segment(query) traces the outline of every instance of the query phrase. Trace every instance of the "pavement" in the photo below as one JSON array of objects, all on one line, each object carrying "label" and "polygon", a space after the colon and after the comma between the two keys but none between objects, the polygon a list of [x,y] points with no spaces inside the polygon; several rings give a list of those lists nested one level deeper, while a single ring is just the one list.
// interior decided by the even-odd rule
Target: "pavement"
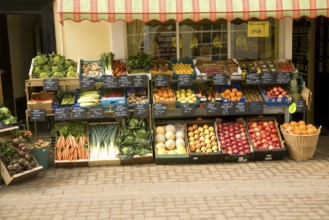
[{"label": "pavement", "polygon": [[294,161],[287,156],[281,161],[273,161],[238,163],[228,163],[189,165],[157,165],[153,164],[118,166],[71,168],[51,168],[41,173],[35,178],[10,186],[1,185],[0,192],[0,219],[87,219],[167,219],[171,220],[180,219],[272,219],[329,219],[329,135],[321,135],[313,160],[303,161]]}]

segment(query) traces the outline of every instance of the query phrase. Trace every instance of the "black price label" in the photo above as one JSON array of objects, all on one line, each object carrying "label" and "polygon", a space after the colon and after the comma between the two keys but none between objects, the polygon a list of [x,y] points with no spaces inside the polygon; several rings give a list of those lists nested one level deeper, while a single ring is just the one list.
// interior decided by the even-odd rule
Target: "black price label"
[{"label": "black price label", "polygon": [[85,90],[89,90],[94,89],[95,85],[95,81],[94,78],[90,77],[81,77],[80,80],[80,88]]},{"label": "black price label", "polygon": [[213,77],[213,85],[227,85],[228,83],[228,78],[226,74],[215,74]]},{"label": "black price label", "polygon": [[290,73],[284,72],[280,72],[276,74],[276,82],[279,84],[286,84],[290,83]]},{"label": "black price label", "polygon": [[220,104],[218,103],[206,103],[206,114],[209,115],[219,115],[220,111]]},{"label": "black price label", "polygon": [[220,107],[220,111],[221,115],[232,115],[234,111],[234,106],[233,102],[227,102],[225,103],[221,103]]},{"label": "black price label", "polygon": [[124,117],[128,117],[129,115],[128,113],[128,109],[127,105],[118,105],[120,106],[116,106],[115,111],[115,116],[120,118]]},{"label": "black price label", "polygon": [[239,115],[243,115],[247,113],[247,107],[245,102],[234,102],[234,107],[233,114]]},{"label": "black price label", "polygon": [[196,108],[195,104],[187,103],[182,103],[181,105],[182,115],[185,116],[194,116],[196,112]]},{"label": "black price label", "polygon": [[263,114],[263,102],[261,101],[257,101],[253,102],[249,102],[247,103],[248,107],[248,114]]},{"label": "black price label", "polygon": [[59,109],[55,109],[54,116],[54,120],[57,121],[64,121],[69,119],[70,117],[70,112],[68,108],[57,108]]},{"label": "black price label", "polygon": [[193,79],[193,75],[191,74],[182,74],[178,75],[177,81],[177,85],[180,87],[185,86],[192,86]]},{"label": "black price label", "polygon": [[3,129],[8,127],[9,126],[2,121],[0,121],[0,129]]},{"label": "black price label", "polygon": [[87,110],[86,108],[76,107],[78,108],[73,108],[71,112],[72,112],[72,119],[86,119],[87,117]]},{"label": "black price label", "polygon": [[128,88],[132,87],[132,80],[130,76],[126,75],[121,75],[119,76],[118,77],[118,87],[123,88]]},{"label": "black price label", "polygon": [[141,87],[145,88],[148,87],[148,76],[146,75],[137,75],[135,76],[130,76],[132,77],[133,87]]},{"label": "black price label", "polygon": [[293,102],[296,104],[296,112],[304,113],[306,110],[306,102],[303,100],[298,100]]},{"label": "black price label", "polygon": [[44,79],[43,82],[43,89],[47,91],[56,91],[58,90],[59,80],[60,79]]},{"label": "black price label", "polygon": [[153,112],[155,117],[166,117],[167,115],[167,105],[163,104],[153,104]]},{"label": "black price label", "polygon": [[148,117],[149,115],[149,105],[147,104],[136,104],[134,110],[134,116],[139,117]]},{"label": "black price label", "polygon": [[33,121],[45,121],[45,117],[46,113],[44,109],[32,109],[30,113],[30,120]]},{"label": "black price label", "polygon": [[104,88],[118,88],[118,80],[116,76],[105,75],[104,78],[104,80],[103,84]]},{"label": "black price label", "polygon": [[104,110],[103,106],[93,106],[89,108],[89,112],[90,116],[88,117],[95,119],[100,118],[104,118]]},{"label": "black price label", "polygon": [[169,86],[169,82],[170,78],[169,75],[166,75],[162,74],[160,75],[156,75],[155,78],[155,86],[159,87],[168,86]]},{"label": "black price label", "polygon": [[264,84],[275,84],[275,76],[274,74],[276,73],[265,72],[263,74],[262,72],[261,79],[261,83]]},{"label": "black price label", "polygon": [[261,83],[260,74],[256,73],[248,73],[246,76],[246,84],[252,85],[256,85],[257,83],[257,85]]}]

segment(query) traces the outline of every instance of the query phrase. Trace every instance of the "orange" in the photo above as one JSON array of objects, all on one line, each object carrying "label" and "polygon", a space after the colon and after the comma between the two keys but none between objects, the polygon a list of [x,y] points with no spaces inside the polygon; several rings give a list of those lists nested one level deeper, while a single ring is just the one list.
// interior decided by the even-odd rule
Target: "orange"
[{"label": "orange", "polygon": [[302,120],[301,119],[298,123],[300,124],[298,125],[305,125],[305,122]]},{"label": "orange", "polygon": [[236,97],[231,97],[231,101],[238,101]]},{"label": "orange", "polygon": [[283,123],[282,127],[284,128],[282,129],[285,129],[290,125],[287,123]]},{"label": "orange", "polygon": [[222,92],[221,95],[221,97],[225,97],[226,93],[225,95],[225,92]]},{"label": "orange", "polygon": [[291,124],[291,126],[298,126],[299,124],[297,122],[293,121],[289,124]]},{"label": "orange", "polygon": [[302,131],[298,129],[294,131],[294,134],[299,135],[303,134],[302,133]]},{"label": "orange", "polygon": [[168,98],[169,96],[170,98],[174,97],[174,93],[173,92],[169,92],[168,94]]},{"label": "orange", "polygon": [[164,93],[160,92],[157,94],[161,97],[164,95],[162,94]]},{"label": "orange", "polygon": [[306,125],[299,125],[299,129],[302,130],[306,130],[307,129]]},{"label": "orange", "polygon": [[235,93],[232,92],[228,95],[231,97],[235,97]]},{"label": "orange", "polygon": [[311,124],[308,124],[307,127],[308,128],[312,128],[315,127]]},{"label": "orange", "polygon": [[226,89],[225,92],[226,95],[228,95],[232,92],[228,89]]},{"label": "orange", "polygon": [[237,93],[239,91],[235,88],[233,88],[232,91],[233,93]]},{"label": "orange", "polygon": [[242,97],[243,96],[242,92],[238,91],[236,95],[239,97]]},{"label": "orange", "polygon": [[305,135],[307,135],[307,131],[306,130],[302,130],[302,134]]},{"label": "orange", "polygon": [[163,98],[168,98],[168,94],[167,93],[163,93]]}]

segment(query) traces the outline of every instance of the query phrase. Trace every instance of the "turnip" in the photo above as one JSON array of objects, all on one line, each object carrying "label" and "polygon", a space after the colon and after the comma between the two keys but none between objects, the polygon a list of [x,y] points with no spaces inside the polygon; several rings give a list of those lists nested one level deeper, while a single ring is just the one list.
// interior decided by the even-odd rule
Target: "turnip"
[{"label": "turnip", "polygon": [[12,141],[13,145],[16,146],[17,146],[21,143],[19,138],[14,138]]}]

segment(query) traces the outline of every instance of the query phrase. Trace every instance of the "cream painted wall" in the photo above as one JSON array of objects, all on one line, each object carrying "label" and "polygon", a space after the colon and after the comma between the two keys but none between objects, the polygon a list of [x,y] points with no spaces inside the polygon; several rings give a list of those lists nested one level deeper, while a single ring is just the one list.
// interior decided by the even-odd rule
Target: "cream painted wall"
[{"label": "cream painted wall", "polygon": [[35,20],[37,17],[37,15],[7,15],[7,19],[8,33],[10,52],[11,66],[13,82],[13,86],[14,98],[23,97],[25,96],[25,80],[28,79],[28,75],[32,59],[34,55],[34,32],[33,34]]},{"label": "cream painted wall", "polygon": [[62,54],[69,58],[77,61],[79,58],[87,60],[92,60],[99,59],[101,53],[111,51],[111,46],[110,27],[110,23],[103,21],[96,23],[91,22],[87,20],[81,22],[65,21],[63,25],[59,23],[58,18],[56,1],[54,1],[54,14],[55,28],[57,53]]}]

